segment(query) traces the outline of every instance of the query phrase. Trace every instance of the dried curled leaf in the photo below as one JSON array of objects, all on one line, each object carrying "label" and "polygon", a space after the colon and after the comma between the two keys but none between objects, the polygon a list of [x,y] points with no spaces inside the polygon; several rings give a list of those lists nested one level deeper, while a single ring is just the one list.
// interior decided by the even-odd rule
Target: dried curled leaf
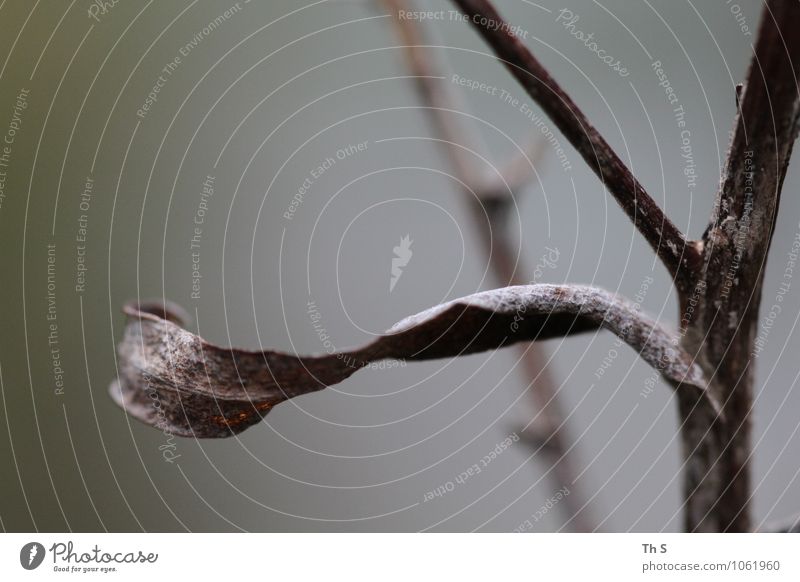
[{"label": "dried curled leaf", "polygon": [[250,351],[216,346],[180,327],[183,319],[178,307],[159,304],[128,305],[123,309],[129,318],[119,350],[119,378],[111,386],[112,397],[137,419],[175,435],[201,437],[223,437],[233,435],[258,422],[273,406],[287,399],[318,390],[342,381],[372,362],[387,359],[420,360],[458,356],[492,349],[521,341],[543,340],[606,327],[627,343],[676,387],[692,392],[700,405],[711,407],[716,415],[720,408],[711,400],[700,368],[678,346],[673,335],[635,310],[629,302],[602,290],[583,286],[538,285],[509,287],[470,295],[432,308],[400,321],[384,335],[359,349],[318,356],[300,356],[274,351]]}]

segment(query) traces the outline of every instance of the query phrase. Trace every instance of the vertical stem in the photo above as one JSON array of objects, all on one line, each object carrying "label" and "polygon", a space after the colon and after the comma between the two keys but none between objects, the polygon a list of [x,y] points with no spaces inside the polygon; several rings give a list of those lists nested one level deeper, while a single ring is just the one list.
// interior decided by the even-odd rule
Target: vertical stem
[{"label": "vertical stem", "polygon": [[697,458],[687,472],[687,503],[686,526],[689,531],[750,531],[751,523],[748,501],[750,493],[751,420],[754,363],[753,350],[758,324],[758,310],[761,299],[764,270],[778,209],[781,189],[798,127],[798,68],[800,64],[800,4],[797,0],[770,0],[765,7],[753,57],[741,97],[734,133],[710,225],[703,242],[703,267],[699,277],[699,308],[689,324],[684,344],[697,355],[711,383],[713,394],[723,405],[726,423],[717,422],[708,437],[699,437],[702,427],[708,428],[709,419],[699,419],[682,409],[685,444],[716,454]]}]

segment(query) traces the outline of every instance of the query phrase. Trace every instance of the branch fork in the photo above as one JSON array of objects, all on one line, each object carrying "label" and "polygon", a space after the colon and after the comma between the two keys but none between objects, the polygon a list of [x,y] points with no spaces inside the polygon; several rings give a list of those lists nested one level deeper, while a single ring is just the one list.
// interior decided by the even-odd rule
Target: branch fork
[{"label": "branch fork", "polygon": [[[121,372],[110,388],[114,399],[136,418],[176,435],[225,438],[259,422],[279,402],[340,382],[372,362],[389,358],[412,360],[447,358],[509,345],[606,329],[617,335],[666,378],[677,394],[684,448],[685,527],[689,531],[750,531],[749,434],[753,377],[753,348],[765,264],[773,233],[783,181],[800,124],[800,1],[767,0],[746,82],[737,89],[735,130],[709,226],[701,240],[691,241],[672,222],[573,101],[516,35],[489,0],[453,0],[499,59],[590,166],[673,277],[681,307],[679,336],[639,313],[628,301],[597,288],[574,285],[517,285],[516,266],[500,219],[511,198],[531,176],[532,161],[541,154],[541,143],[525,149],[492,179],[476,173],[462,146],[471,140],[465,128],[453,119],[459,109],[449,88],[435,79],[437,71],[416,25],[395,19],[418,88],[460,179],[480,194],[476,212],[489,209],[492,223],[481,231],[488,248],[500,248],[493,262],[497,275],[511,286],[463,297],[407,318],[365,346],[334,354],[301,356],[274,351],[249,351],[215,346],[184,329],[178,308],[162,304],[127,305],[128,320],[119,350]],[[383,0],[394,11],[406,7],[402,0]],[[538,442],[547,436],[537,428],[527,436]],[[797,529],[797,520],[779,528],[788,532]]]}]

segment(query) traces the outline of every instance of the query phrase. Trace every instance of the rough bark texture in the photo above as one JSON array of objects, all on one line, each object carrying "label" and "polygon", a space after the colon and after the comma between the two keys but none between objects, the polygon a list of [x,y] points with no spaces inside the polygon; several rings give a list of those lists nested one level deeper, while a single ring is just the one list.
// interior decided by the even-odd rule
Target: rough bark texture
[{"label": "rough bark texture", "polygon": [[[680,335],[674,335],[640,314],[627,301],[598,289],[583,286],[525,285],[479,293],[441,305],[406,319],[365,347],[339,353],[305,357],[271,351],[257,352],[217,347],[183,329],[177,309],[159,305],[127,306],[128,322],[120,348],[120,375],[111,387],[115,399],[138,419],[174,434],[199,437],[230,436],[252,425],[279,402],[341,381],[372,362],[389,358],[414,360],[457,356],[512,344],[607,328],[631,345],[677,389],[685,460],[685,523],[687,531],[749,531],[749,468],[754,346],[765,264],[775,224],[783,182],[800,118],[798,71],[800,61],[800,1],[770,0],[766,5],[746,82],[736,95],[739,113],[710,224],[701,241],[689,241],[671,222],[573,102],[516,37],[488,0],[454,0],[528,93],[542,107],[605,184],[674,277],[680,302]],[[412,50],[411,63],[419,72],[421,92],[433,106],[444,140],[457,144],[459,128],[440,113],[448,109],[426,69],[429,65],[420,51]],[[487,212],[495,225],[507,205],[502,201],[509,192],[484,187],[484,196],[474,209]],[[515,279],[515,263],[502,244],[494,265],[501,278]],[[476,183],[469,162],[450,148],[456,168]],[[483,233],[485,242],[493,245],[492,230]],[[791,531],[798,527],[796,520],[780,529]]]},{"label": "rough bark texture", "polygon": [[684,454],[685,527],[689,531],[750,531],[749,500],[750,414],[752,405],[753,353],[765,263],[774,227],[782,185],[798,128],[798,67],[800,63],[800,3],[796,0],[770,0],[766,4],[746,84],[737,90],[738,113],[733,139],[711,221],[702,241],[689,241],[676,229],[612,150],[543,67],[514,35],[488,0],[454,0],[513,75],[556,124],[601,179],[657,253],[674,278],[679,297],[683,346],[698,359],[710,381],[715,397],[724,403],[725,421],[697,408],[692,401],[680,400]]},{"label": "rough bark texture", "polygon": [[128,322],[119,350],[119,378],[110,386],[113,398],[139,420],[175,435],[201,437],[227,437],[257,423],[276,403],[343,381],[358,370],[382,359],[422,360],[457,356],[489,350],[518,342],[557,337],[603,328],[610,330],[638,351],[641,357],[656,368],[680,392],[688,392],[687,398],[714,413],[719,407],[709,395],[701,369],[677,345],[676,337],[633,309],[628,302],[597,288],[578,286],[530,285],[487,291],[448,302],[402,320],[382,336],[361,348],[317,356],[299,356],[273,351],[261,352],[219,347],[182,328],[179,308],[155,304],[125,307]]},{"label": "rough bark texture", "polygon": [[689,243],[637,180],[618,156],[572,100],[518,38],[510,32],[511,29],[488,0],[454,0],[511,73],[532,98],[552,120],[604,184],[649,243],[676,280],[676,285],[681,288],[684,281],[677,276],[681,266],[696,264],[700,254],[694,244]]},{"label": "rough bark texture", "polygon": [[[698,359],[711,382],[712,390],[726,413],[727,423],[714,428],[720,440],[716,458],[706,459],[705,476],[698,484],[694,478],[687,482],[686,528],[690,531],[749,531],[751,527],[748,505],[750,494],[749,469],[754,347],[764,271],[778,209],[781,189],[798,128],[798,68],[800,64],[800,4],[795,0],[769,1],[764,12],[749,72],[738,100],[739,111],[711,222],[703,240],[703,267],[696,280],[696,306],[682,318],[688,327],[683,343]],[[698,427],[693,418],[684,418],[684,432],[698,433]],[[689,296],[683,295],[684,310],[689,311]],[[687,437],[687,446],[696,439]]]}]

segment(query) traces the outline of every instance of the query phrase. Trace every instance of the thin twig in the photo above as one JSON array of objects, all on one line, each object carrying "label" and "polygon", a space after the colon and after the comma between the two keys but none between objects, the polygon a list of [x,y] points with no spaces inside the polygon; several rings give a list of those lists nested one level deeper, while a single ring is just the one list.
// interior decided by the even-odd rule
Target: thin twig
[{"label": "thin twig", "polygon": [[678,289],[688,287],[688,281],[685,272],[699,265],[699,250],[695,243],[686,240],[685,236],[669,219],[658,205],[649,195],[614,151],[576,105],[520,40],[512,33],[511,29],[488,0],[454,0],[498,57],[532,98],[553,121],[601,180],[655,251],[674,279]]},{"label": "thin twig", "polygon": [[[460,180],[467,185],[465,193],[495,275],[504,285],[518,285],[523,283],[518,275],[513,245],[507,233],[506,221],[513,194],[518,193],[531,177],[532,168],[544,153],[542,139],[534,138],[498,172],[489,177],[474,170],[475,164],[464,145],[473,145],[475,139],[456,117],[461,109],[456,96],[442,79],[442,73],[418,23],[398,17],[399,12],[410,10],[409,2],[402,0],[383,0],[393,15],[392,21],[402,42],[408,67],[414,73],[417,89],[440,136],[440,140]],[[529,345],[520,349],[524,372],[530,384],[531,395],[537,412],[536,423],[527,430],[545,444],[540,450],[552,460],[554,476],[559,485],[570,487],[571,495],[564,500],[564,505],[577,531],[590,531],[594,529],[584,499],[575,483],[577,476],[567,443],[564,415],[556,384],[547,368],[547,361],[541,346]]]},{"label": "thin twig", "polygon": [[514,192],[518,192],[524,188],[533,176],[532,167],[536,167],[543,158],[545,154],[546,147],[546,142],[538,136],[531,136],[518,152],[499,169],[499,175],[504,181],[509,191]]}]

